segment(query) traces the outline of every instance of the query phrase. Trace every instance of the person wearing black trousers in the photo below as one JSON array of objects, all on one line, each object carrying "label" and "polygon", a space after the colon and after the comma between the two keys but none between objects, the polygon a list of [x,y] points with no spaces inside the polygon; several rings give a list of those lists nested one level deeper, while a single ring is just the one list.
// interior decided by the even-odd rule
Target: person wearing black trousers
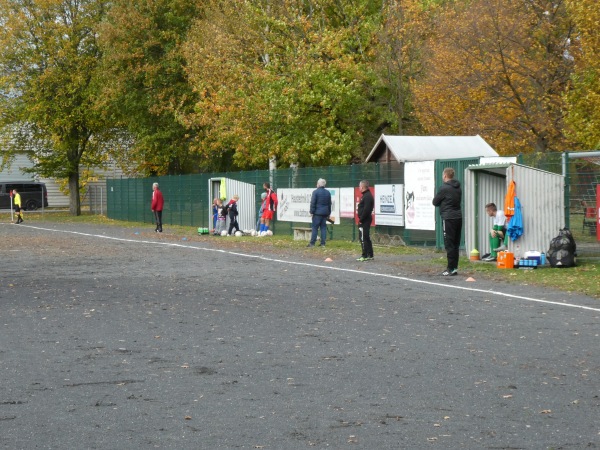
[{"label": "person wearing black trousers", "polygon": [[151,205],[151,209],[153,212],[155,218],[156,224],[155,232],[163,232],[162,225],[162,213],[164,205],[164,199],[162,194],[159,188],[159,184],[155,182],[152,187],[153,187],[153,192]]},{"label": "person wearing black trousers", "polygon": [[239,195],[234,195],[231,201],[230,199],[228,212],[230,221],[230,227],[229,225],[228,235],[232,235],[234,229],[239,232],[239,227],[237,218],[239,214],[237,207],[237,203],[239,199]]},{"label": "person wearing black trousers", "polygon": [[361,257],[358,258],[357,261],[368,261],[374,259],[374,256],[372,242],[370,236],[370,229],[372,221],[372,214],[374,207],[374,200],[369,187],[369,182],[366,180],[362,180],[359,185],[362,195],[357,208],[359,231],[359,239],[361,243],[362,253]]},{"label": "person wearing black trousers", "polygon": [[459,249],[461,237],[462,223],[462,214],[461,207],[462,191],[460,182],[454,179],[455,173],[454,169],[448,167],[443,170],[443,183],[438,192],[432,200],[432,204],[439,208],[443,224],[444,243],[447,254],[447,268],[442,272],[441,276],[456,276],[458,273]]}]

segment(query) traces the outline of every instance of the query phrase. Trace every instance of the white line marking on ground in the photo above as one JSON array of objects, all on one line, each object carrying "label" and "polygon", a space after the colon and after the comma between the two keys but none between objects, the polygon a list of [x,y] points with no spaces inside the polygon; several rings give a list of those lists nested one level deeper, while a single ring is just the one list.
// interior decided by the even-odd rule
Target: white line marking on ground
[{"label": "white line marking on ground", "polygon": [[379,273],[353,269],[334,267],[317,264],[293,261],[282,260],[259,255],[255,255],[219,249],[213,249],[169,242],[162,242],[134,239],[119,238],[110,236],[93,234],[74,231],[52,229],[28,225],[19,225],[25,227],[46,231],[67,233],[90,237],[106,239],[124,242],[166,246],[213,252],[249,258],[257,259],[284,264],[310,267],[315,268],[380,277],[439,287],[486,294],[538,303],[574,308],[598,312],[600,312],[600,308],[589,307],[581,305],[538,299],[496,291],[473,288],[462,286],[457,286],[436,282],[422,280],[388,274]]}]

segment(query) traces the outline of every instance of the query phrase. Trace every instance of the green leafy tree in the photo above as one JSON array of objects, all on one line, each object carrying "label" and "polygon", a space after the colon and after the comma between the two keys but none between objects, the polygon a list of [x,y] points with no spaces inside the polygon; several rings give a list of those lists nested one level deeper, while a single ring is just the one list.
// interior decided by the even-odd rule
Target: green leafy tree
[{"label": "green leafy tree", "polygon": [[600,7],[596,0],[567,0],[566,2],[569,12],[577,27],[576,38],[572,40],[572,46],[570,53],[575,62],[575,71],[572,78],[572,89],[566,97],[567,105],[567,122],[569,126],[567,133],[578,143],[588,149],[600,149],[600,34],[598,27],[600,20]]},{"label": "green leafy tree", "polygon": [[193,21],[198,15],[198,3],[185,0],[115,0],[101,30],[100,42],[103,52],[105,77],[104,90],[105,106],[115,124],[127,130],[131,136],[129,148],[120,155],[142,173],[155,175],[188,173],[197,170],[197,161],[192,145],[198,132],[194,126],[181,119],[191,112],[196,101],[196,96],[186,77],[186,62],[181,52],[181,46]]},{"label": "green leafy tree", "polygon": [[71,215],[81,214],[79,190],[79,169],[82,164],[90,166],[100,164],[105,156],[101,144],[107,124],[97,106],[99,87],[98,62],[101,55],[96,42],[97,26],[104,16],[107,2],[100,0],[0,0],[0,15],[2,23],[0,30],[0,126],[5,152],[3,156],[6,161],[18,151],[28,150],[36,163],[32,170],[43,176],[68,179]]},{"label": "green leafy tree", "polygon": [[381,96],[373,100],[384,104],[389,113],[389,121],[378,131],[403,135],[413,135],[422,133],[421,126],[414,112],[414,97],[412,81],[421,76],[423,51],[427,38],[432,34],[434,17],[437,10],[435,3],[422,0],[385,0],[383,4],[381,29],[378,34],[374,67],[382,86]]},{"label": "green leafy tree", "polygon": [[378,96],[381,86],[370,65],[373,55],[373,42],[379,26],[381,3],[364,0],[352,3],[329,1],[224,1],[212,0],[206,8],[204,17],[196,23],[189,36],[185,51],[190,80],[200,97],[194,113],[187,117],[189,121],[205,128],[207,134],[197,143],[208,159],[212,159],[216,167],[264,168],[270,158],[275,158],[281,163],[317,166],[331,164],[342,164],[361,159],[373,143],[373,131],[387,121],[385,108],[371,101]]}]

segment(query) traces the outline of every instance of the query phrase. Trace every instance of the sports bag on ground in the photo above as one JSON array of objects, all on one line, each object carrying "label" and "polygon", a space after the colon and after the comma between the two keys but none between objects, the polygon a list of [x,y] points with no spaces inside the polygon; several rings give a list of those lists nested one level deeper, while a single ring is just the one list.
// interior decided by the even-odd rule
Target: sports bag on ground
[{"label": "sports bag on ground", "polygon": [[552,267],[559,267],[561,268],[572,267],[576,265],[576,243],[569,229],[568,228],[564,228],[559,231],[559,235],[551,240],[549,249],[547,253],[548,261]]}]

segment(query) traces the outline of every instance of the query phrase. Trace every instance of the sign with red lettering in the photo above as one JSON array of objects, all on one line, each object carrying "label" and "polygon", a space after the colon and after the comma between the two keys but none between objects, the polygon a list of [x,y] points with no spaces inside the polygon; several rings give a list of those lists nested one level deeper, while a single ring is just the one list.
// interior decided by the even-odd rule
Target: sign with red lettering
[{"label": "sign with red lettering", "polygon": [[[357,224],[359,223],[358,218],[358,205],[360,201],[362,198],[362,193],[359,187],[355,187],[354,189],[355,205],[355,223]],[[376,219],[375,210],[373,210],[372,217],[372,221],[371,226],[375,227],[375,223]],[[375,192],[373,187],[369,187],[369,191],[370,190],[372,195],[374,196]]]},{"label": "sign with red lettering", "polygon": [[597,241],[600,241],[600,185],[599,183],[596,187],[596,225]]}]

